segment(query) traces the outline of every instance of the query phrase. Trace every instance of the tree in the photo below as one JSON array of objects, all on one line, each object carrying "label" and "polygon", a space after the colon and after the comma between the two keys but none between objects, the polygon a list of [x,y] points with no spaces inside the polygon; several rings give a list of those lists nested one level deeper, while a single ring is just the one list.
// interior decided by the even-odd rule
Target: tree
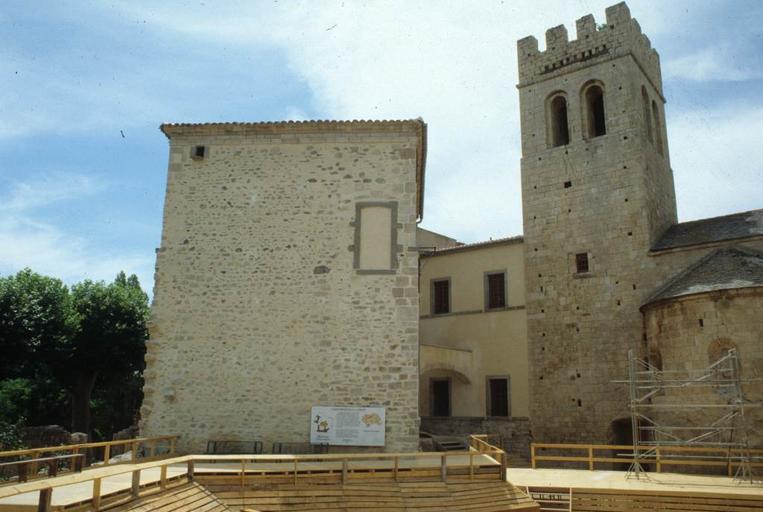
[{"label": "tree", "polygon": [[[135,275],[127,276],[121,271],[113,283],[85,281],[68,289],[60,280],[40,275],[26,269],[12,276],[0,278],[0,371],[0,422],[0,431],[15,430],[27,421],[31,424],[67,424],[66,415],[71,417],[73,430],[91,433],[90,408],[95,403],[98,433],[105,435],[129,425],[141,399],[141,374],[147,334],[148,300]],[[93,401],[93,392],[97,381],[99,386]]]},{"label": "tree", "polygon": [[73,333],[75,326],[68,289],[60,280],[37,274],[27,268],[12,276],[0,278],[0,346],[3,356],[0,360],[0,380],[11,378],[27,378],[34,377],[51,355],[51,351],[58,347]]},{"label": "tree", "polygon": [[102,282],[85,281],[71,287],[72,305],[77,327],[72,337],[68,339],[58,368],[61,379],[67,382],[72,396],[72,430],[90,433],[91,425],[91,399],[96,380],[100,379],[104,384],[119,385],[131,376],[135,378],[142,371],[145,344],[148,334],[146,324],[149,315],[148,298],[141,288],[136,276],[127,277],[121,271],[114,282],[108,285]]},{"label": "tree", "polygon": [[29,269],[25,269],[14,275],[0,278],[0,353],[4,355],[0,359],[0,419],[9,424],[19,425],[27,421],[38,424],[57,422],[60,415],[68,406],[67,399],[68,394],[52,372],[50,363],[57,358],[60,348],[76,329],[68,288],[60,280],[34,273]]}]

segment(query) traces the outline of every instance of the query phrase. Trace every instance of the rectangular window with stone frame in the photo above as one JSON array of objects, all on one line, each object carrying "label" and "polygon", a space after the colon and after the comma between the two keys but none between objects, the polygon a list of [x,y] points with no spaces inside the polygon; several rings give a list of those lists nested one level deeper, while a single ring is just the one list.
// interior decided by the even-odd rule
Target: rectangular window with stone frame
[{"label": "rectangular window with stone frame", "polygon": [[450,301],[450,278],[442,278],[438,279],[433,279],[430,286],[431,312],[432,315],[437,315],[446,314],[451,312]]},{"label": "rectangular window with stone frame", "polygon": [[507,284],[507,273],[504,269],[497,271],[493,271],[485,272],[484,277],[484,288],[485,310],[492,310],[505,309],[507,306],[507,292],[508,288]]},{"label": "rectangular window with stone frame", "polygon": [[575,254],[575,273],[581,274],[590,272],[589,255],[586,251],[585,253],[579,253]]},{"label": "rectangular window with stone frame", "polygon": [[488,376],[486,379],[486,392],[487,416],[508,417],[511,415],[510,384],[510,376],[506,375],[504,376]]}]

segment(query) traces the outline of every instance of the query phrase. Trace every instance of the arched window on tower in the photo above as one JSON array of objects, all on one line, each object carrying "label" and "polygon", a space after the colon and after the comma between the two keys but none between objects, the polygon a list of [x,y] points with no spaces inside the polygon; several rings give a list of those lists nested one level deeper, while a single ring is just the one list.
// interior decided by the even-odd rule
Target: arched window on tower
[{"label": "arched window on tower", "polygon": [[647,138],[649,142],[654,142],[653,136],[652,125],[650,102],[646,89],[643,85],[641,91],[642,96],[643,114]]},{"label": "arched window on tower", "polygon": [[556,93],[549,98],[547,109],[548,133],[548,142],[551,147],[563,146],[568,144],[570,139],[569,137],[568,116],[567,101],[564,93]]},{"label": "arched window on tower", "polygon": [[584,132],[588,138],[593,138],[606,134],[606,118],[604,104],[604,91],[602,86],[596,82],[584,87],[582,96],[584,111],[583,117],[585,125]]},{"label": "arched window on tower", "polygon": [[652,116],[654,124],[654,136],[657,150],[660,155],[663,155],[663,140],[662,135],[661,116],[659,108],[653,99],[652,104]]}]

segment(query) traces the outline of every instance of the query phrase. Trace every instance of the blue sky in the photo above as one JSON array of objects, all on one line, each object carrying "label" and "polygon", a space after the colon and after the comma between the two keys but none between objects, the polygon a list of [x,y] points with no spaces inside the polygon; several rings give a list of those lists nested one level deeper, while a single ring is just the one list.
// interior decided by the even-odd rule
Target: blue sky
[{"label": "blue sky", "polygon": [[[158,126],[163,122],[253,121],[291,119],[378,119],[423,117],[429,125],[425,226],[468,242],[521,233],[521,201],[519,189],[519,127],[515,40],[530,34],[542,41],[545,29],[563,22],[574,38],[574,20],[590,12],[602,23],[608,1],[505,0],[473,2],[423,1],[272,1],[268,2],[28,1],[5,0],[0,15],[0,275],[28,267],[72,283],[85,278],[110,279],[120,270],[137,273],[145,287],[151,288],[155,248],[159,245],[168,145]],[[763,96],[763,1],[629,1],[630,9],[661,54],[671,160],[675,172],[680,221],[763,207]]]}]

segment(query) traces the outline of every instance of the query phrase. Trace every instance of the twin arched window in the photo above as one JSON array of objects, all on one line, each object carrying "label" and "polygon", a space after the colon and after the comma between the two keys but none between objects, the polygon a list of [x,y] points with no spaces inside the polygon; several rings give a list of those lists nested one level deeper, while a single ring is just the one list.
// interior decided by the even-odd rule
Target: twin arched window
[{"label": "twin arched window", "polygon": [[[586,84],[581,90],[582,119],[583,123],[583,136],[588,139],[597,137],[606,134],[606,118],[604,102],[604,87],[598,80]],[[548,96],[546,109],[547,113],[547,142],[550,147],[556,147],[569,144],[570,138],[567,98],[565,92],[559,91]]]},{"label": "twin arched window", "polygon": [[549,98],[548,108],[549,116],[549,142],[552,147],[567,145],[569,142],[569,132],[567,106],[567,100],[564,93],[556,93]]},{"label": "twin arched window", "polygon": [[585,86],[582,91],[583,116],[586,138],[594,138],[606,134],[606,119],[604,105],[604,93],[603,86],[598,82],[592,82]]},{"label": "twin arched window", "polygon": [[664,153],[661,121],[662,116],[658,106],[655,100],[650,100],[645,85],[641,87],[643,114],[647,139],[650,142],[655,144],[657,152],[662,156]]}]

